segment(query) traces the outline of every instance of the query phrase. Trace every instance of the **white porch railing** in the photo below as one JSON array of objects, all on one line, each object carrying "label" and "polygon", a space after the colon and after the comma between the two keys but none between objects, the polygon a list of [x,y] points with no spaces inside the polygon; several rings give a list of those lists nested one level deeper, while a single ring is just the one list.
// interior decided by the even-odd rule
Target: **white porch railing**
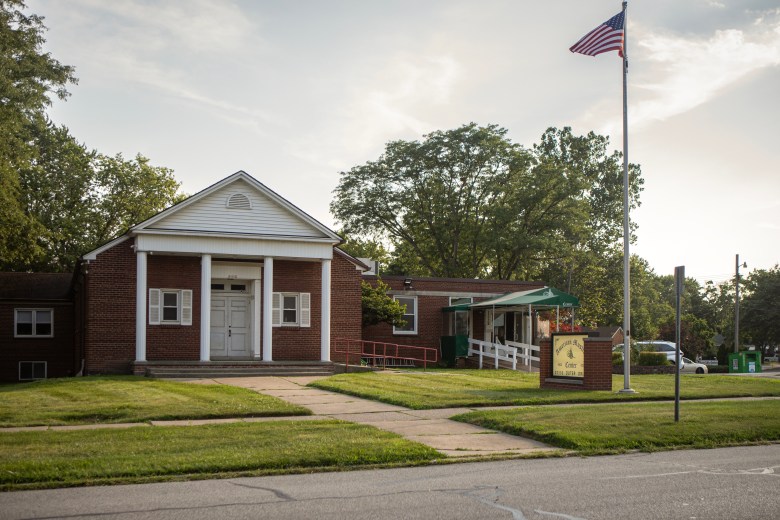
[{"label": "white porch railing", "polygon": [[494,367],[498,369],[500,360],[511,362],[513,370],[517,370],[517,362],[519,357],[523,362],[523,364],[530,367],[532,361],[538,361],[539,357],[532,354],[540,351],[538,346],[508,341],[506,345],[469,338],[469,355],[479,355],[479,368],[483,368],[483,358],[488,357],[494,359]]}]

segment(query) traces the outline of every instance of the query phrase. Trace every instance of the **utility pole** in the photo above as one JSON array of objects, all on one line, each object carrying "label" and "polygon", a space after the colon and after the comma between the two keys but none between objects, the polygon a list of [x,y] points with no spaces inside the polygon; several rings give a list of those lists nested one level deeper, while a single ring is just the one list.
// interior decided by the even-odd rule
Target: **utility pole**
[{"label": "utility pole", "polygon": [[[736,290],[735,297],[735,305],[734,328],[734,351],[736,354],[739,350],[739,304],[740,300],[739,291],[739,284],[740,276],[739,271],[740,267],[739,254],[736,254],[735,269],[736,276],[735,277],[735,286]],[[747,268],[747,264],[743,263],[742,267]]]}]

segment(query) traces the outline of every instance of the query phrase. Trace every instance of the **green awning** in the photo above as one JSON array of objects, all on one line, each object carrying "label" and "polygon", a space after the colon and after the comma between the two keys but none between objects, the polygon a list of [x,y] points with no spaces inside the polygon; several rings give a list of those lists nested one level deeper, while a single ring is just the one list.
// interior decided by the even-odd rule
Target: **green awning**
[{"label": "green awning", "polygon": [[539,289],[509,293],[499,297],[469,305],[471,308],[500,307],[543,306],[571,308],[580,306],[579,298],[551,287],[544,287]]}]

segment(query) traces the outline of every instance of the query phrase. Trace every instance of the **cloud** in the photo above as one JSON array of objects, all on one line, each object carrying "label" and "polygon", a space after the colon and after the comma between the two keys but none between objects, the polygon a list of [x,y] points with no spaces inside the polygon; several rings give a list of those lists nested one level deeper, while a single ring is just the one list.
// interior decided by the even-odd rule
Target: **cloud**
[{"label": "cloud", "polygon": [[653,34],[641,29],[638,43],[647,71],[634,85],[639,91],[640,101],[630,109],[629,116],[633,125],[639,126],[658,120],[664,120],[692,109],[712,99],[729,87],[759,70],[780,65],[780,19],[776,14],[770,18],[763,16],[754,24],[750,32],[737,29],[719,30],[709,37],[701,39],[675,35]]},{"label": "cloud", "polygon": [[107,23],[115,29],[117,36],[131,34],[135,42],[141,46],[175,46],[200,52],[216,53],[240,49],[245,38],[252,32],[253,28],[249,20],[233,2],[227,1],[214,2],[206,0],[198,0],[155,2],[146,2],[134,0],[80,0],[78,4],[101,18],[102,23]]}]

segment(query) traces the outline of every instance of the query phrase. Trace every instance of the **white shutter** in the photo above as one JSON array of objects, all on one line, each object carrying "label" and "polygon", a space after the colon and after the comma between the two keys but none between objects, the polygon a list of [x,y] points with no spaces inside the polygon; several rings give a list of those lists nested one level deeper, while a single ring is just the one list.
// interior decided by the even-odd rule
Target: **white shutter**
[{"label": "white shutter", "polygon": [[192,290],[181,290],[181,325],[192,325]]},{"label": "white shutter", "polygon": [[159,325],[161,318],[161,293],[160,289],[149,289],[149,325]]},{"label": "white shutter", "polygon": [[272,326],[277,327],[281,326],[282,313],[281,308],[281,293],[274,292],[272,295]]},{"label": "white shutter", "polygon": [[300,327],[311,327],[311,302],[310,293],[300,293]]}]

